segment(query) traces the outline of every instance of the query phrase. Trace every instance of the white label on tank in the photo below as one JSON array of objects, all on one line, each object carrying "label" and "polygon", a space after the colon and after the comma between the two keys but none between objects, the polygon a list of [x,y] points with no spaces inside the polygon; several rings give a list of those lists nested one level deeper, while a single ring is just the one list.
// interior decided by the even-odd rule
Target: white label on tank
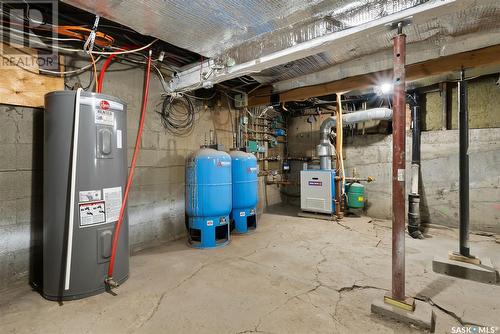
[{"label": "white label on tank", "polygon": [[208,220],[207,222],[207,226],[213,226],[213,220]]},{"label": "white label on tank", "polygon": [[110,223],[118,220],[121,207],[122,203],[122,187],[115,187],[113,188],[103,188],[103,194],[104,200],[106,204],[106,222]]},{"label": "white label on tank", "polygon": [[79,203],[80,219],[80,227],[84,227],[92,225],[101,224],[106,222],[106,218],[105,201],[94,201],[96,202]]},{"label": "white label on tank", "polygon": [[218,161],[217,166],[220,167],[226,167],[230,166],[231,163],[228,161]]},{"label": "white label on tank", "polygon": [[84,105],[87,105],[92,106],[96,108],[101,108],[110,109],[118,111],[123,111],[124,109],[124,105],[120,103],[114,101],[102,99],[99,99],[94,97],[90,97],[82,96],[80,99],[80,103]]},{"label": "white label on tank", "polygon": [[257,167],[248,167],[248,172],[251,173],[257,173],[258,169]]},{"label": "white label on tank", "polygon": [[240,217],[244,217],[245,216],[245,212],[243,211],[244,212],[240,212],[239,216],[240,214]]},{"label": "white label on tank", "polygon": [[120,149],[122,148],[122,131],[120,130],[116,130],[117,138],[117,148]]},{"label": "white label on tank", "polygon": [[79,202],[84,202],[97,201],[102,199],[101,196],[101,190],[89,190],[85,191],[79,191]]},{"label": "white label on tank", "polygon": [[405,169],[398,169],[397,172],[397,181],[405,181]]},{"label": "white label on tank", "polygon": [[107,110],[100,108],[96,108],[95,111],[95,123],[98,124],[114,126],[114,112],[108,109]]}]

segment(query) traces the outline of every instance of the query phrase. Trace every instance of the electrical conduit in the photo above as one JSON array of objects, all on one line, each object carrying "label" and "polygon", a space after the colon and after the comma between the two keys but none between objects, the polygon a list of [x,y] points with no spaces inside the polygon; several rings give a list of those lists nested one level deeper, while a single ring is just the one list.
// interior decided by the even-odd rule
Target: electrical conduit
[{"label": "electrical conduit", "polygon": [[74,121],[73,132],[72,155],[71,170],[70,193],[70,205],[67,240],[66,261],[65,277],[64,286],[64,290],[69,290],[71,273],[72,251],[72,247],[73,235],[75,203],[77,159],[77,157],[79,130],[80,98],[83,88],[78,88],[76,92]]},{"label": "electrical conduit", "polygon": [[136,165],[137,157],[141,140],[144,124],[147,106],[151,69],[152,57],[152,53],[150,49],[149,53],[147,65],[142,107],[138,132],[137,133],[136,142],[130,169],[119,215],[118,221],[115,227],[111,252],[111,256],[108,269],[108,276],[105,283],[110,287],[113,287],[118,285],[113,279],[113,274],[116,255],[116,251],[121,227],[128,198]]}]

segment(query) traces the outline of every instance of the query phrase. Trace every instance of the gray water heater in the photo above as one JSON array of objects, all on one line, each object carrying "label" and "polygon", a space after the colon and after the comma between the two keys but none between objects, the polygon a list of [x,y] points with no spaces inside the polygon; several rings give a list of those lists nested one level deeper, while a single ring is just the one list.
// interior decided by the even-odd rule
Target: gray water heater
[{"label": "gray water heater", "polygon": [[[53,300],[68,300],[82,298],[102,292],[105,288],[114,230],[121,206],[127,174],[126,104],[117,97],[80,91],[59,91],[50,93],[45,96],[44,129],[43,242],[43,297]],[[128,219],[125,211],[117,248],[113,278],[117,283],[121,283],[127,279],[129,271]]]}]

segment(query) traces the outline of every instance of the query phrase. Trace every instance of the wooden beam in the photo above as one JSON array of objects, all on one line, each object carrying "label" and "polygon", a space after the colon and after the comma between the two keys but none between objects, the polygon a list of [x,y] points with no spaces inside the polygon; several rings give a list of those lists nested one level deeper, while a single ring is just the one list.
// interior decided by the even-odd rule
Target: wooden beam
[{"label": "wooden beam", "polygon": [[[44,107],[44,95],[49,92],[64,89],[64,78],[37,74],[38,69],[37,59],[38,55],[36,50],[27,48],[13,48],[3,44],[0,47],[2,57],[0,59],[0,103],[5,104],[15,105],[39,108]],[[20,68],[21,66],[27,69]]]},{"label": "wooden beam", "polygon": [[272,86],[264,86],[256,90],[248,96],[248,102],[249,106],[256,106],[269,104],[271,100],[272,90],[273,90]]},{"label": "wooden beam", "polygon": [[[500,64],[500,45],[493,46],[480,49],[437,58],[419,63],[411,64],[406,66],[406,76],[407,82],[413,81],[427,77],[444,74],[457,71],[462,68],[473,68],[486,66]],[[314,97],[332,94],[339,92],[345,92],[356,89],[361,89],[376,85],[381,78],[392,78],[392,70],[386,70],[384,71],[374,72],[350,77],[327,83],[320,84],[302,87],[279,93],[279,102],[298,101]],[[249,98],[249,105],[253,106],[257,105],[270,104],[271,100],[272,91],[270,86],[266,86],[254,92]]]}]

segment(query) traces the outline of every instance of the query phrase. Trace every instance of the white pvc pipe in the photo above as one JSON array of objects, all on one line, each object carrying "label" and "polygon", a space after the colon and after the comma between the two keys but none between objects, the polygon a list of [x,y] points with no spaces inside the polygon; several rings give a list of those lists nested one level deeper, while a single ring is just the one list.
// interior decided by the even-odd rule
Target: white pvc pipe
[{"label": "white pvc pipe", "polygon": [[67,249],[66,256],[66,262],[65,279],[64,290],[69,290],[70,282],[71,271],[72,251],[73,233],[74,221],[74,213],[76,185],[77,157],[79,130],[80,99],[82,88],[78,88],[76,93],[75,106],[74,119],[73,136],[72,153],[71,174],[70,197],[69,222],[68,223]]}]

